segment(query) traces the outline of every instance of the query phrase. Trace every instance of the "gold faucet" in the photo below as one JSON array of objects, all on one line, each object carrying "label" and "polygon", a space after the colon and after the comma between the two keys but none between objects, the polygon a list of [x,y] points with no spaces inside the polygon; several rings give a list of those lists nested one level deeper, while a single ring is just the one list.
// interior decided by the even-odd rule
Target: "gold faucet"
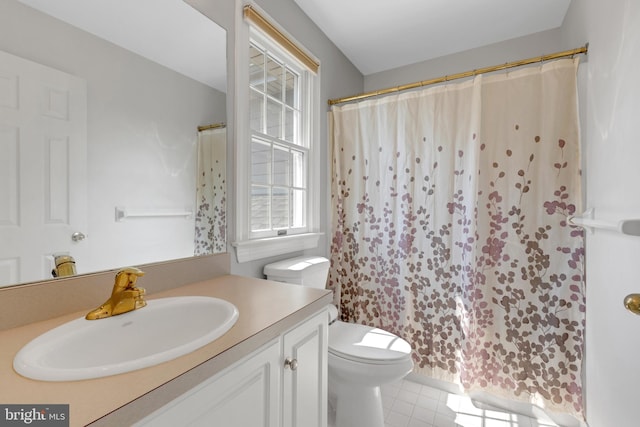
[{"label": "gold faucet", "polygon": [[146,302],[144,299],[145,289],[134,286],[138,278],[144,275],[143,271],[134,267],[130,267],[120,270],[115,277],[115,282],[111,296],[105,303],[88,313],[85,317],[88,320],[100,319],[128,312],[146,306]]}]

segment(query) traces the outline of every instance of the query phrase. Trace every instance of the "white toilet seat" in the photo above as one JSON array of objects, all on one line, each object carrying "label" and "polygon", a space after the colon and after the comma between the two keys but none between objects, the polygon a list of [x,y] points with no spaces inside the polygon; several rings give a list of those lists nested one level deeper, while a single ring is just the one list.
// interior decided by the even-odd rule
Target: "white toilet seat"
[{"label": "white toilet seat", "polygon": [[356,362],[380,365],[385,364],[394,364],[406,361],[411,358],[411,346],[407,341],[387,331],[370,326],[336,321],[330,327],[328,348],[330,353],[339,357]]}]

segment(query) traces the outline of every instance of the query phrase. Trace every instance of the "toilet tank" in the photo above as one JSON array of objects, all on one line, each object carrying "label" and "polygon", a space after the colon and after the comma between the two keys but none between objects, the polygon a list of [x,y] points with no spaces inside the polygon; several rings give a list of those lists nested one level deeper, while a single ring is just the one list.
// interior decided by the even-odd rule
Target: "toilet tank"
[{"label": "toilet tank", "polygon": [[316,288],[325,288],[329,269],[329,260],[323,257],[311,256],[304,256],[271,263],[265,266],[263,272],[269,280],[295,284]]}]

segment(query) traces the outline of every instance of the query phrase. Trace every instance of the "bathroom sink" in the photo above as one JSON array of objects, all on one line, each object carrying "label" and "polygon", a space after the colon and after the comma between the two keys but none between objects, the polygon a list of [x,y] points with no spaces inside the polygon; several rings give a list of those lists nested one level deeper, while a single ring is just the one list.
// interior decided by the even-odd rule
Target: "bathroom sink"
[{"label": "bathroom sink", "polygon": [[34,379],[48,381],[60,381],[79,380],[109,376],[155,365],[189,353],[219,338],[236,323],[239,313],[234,305],[222,299],[197,296],[186,296],[148,300],[146,307],[108,318],[96,320],[76,319],[44,333],[24,346],[14,358],[14,369],[23,376]]}]

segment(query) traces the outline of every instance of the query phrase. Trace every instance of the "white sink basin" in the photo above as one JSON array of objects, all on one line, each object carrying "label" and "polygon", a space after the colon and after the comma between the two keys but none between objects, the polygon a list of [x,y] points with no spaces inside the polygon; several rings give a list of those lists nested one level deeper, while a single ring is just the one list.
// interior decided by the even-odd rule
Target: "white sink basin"
[{"label": "white sink basin", "polygon": [[113,375],[155,365],[191,352],[217,339],[230,329],[237,322],[238,312],[234,305],[222,299],[197,296],[188,296],[148,300],[146,307],[116,316],[97,320],[76,319],[49,331],[31,341],[19,351],[14,359],[14,369],[23,376],[34,379],[48,381],[65,381],[95,378]]}]

